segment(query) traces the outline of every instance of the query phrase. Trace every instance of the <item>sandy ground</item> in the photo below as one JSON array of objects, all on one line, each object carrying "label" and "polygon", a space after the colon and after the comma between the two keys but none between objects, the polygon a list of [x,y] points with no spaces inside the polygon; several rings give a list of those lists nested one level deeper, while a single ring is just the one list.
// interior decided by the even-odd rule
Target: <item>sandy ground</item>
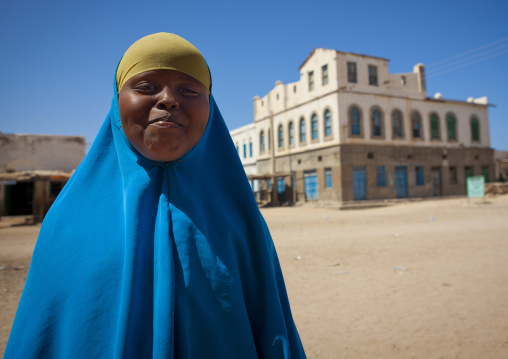
[{"label": "sandy ground", "polygon": [[[295,320],[309,358],[420,358],[425,359],[472,358],[508,358],[508,195],[487,199],[486,205],[477,199],[468,204],[466,199],[445,199],[403,204],[382,208],[344,211],[298,207],[262,209],[275,242],[283,270]],[[4,219],[0,224],[0,354],[4,350],[29,263],[39,226],[30,225],[9,227]]]}]

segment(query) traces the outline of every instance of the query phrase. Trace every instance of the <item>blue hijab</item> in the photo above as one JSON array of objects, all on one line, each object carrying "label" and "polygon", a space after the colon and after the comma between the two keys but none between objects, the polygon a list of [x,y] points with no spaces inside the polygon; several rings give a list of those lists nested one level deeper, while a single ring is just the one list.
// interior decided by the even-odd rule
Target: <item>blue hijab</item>
[{"label": "blue hijab", "polygon": [[49,211],[42,225],[25,286],[7,346],[4,358],[236,358],[306,358],[293,320],[278,259],[266,224],[259,211],[230,135],[212,95],[210,95],[210,114],[204,134],[196,146],[179,160],[169,163],[154,162],[144,157],[129,143],[121,127],[115,78],[111,109],[90,150]]}]

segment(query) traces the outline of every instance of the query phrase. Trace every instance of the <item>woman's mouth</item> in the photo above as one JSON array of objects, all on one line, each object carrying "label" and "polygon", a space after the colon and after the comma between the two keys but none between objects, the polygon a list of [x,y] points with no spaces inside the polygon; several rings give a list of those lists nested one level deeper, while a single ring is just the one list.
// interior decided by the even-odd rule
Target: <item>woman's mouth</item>
[{"label": "woman's mouth", "polygon": [[156,121],[149,124],[151,126],[153,126],[161,128],[176,128],[181,127],[181,125],[175,122],[172,122],[164,120],[158,120],[160,121]]}]

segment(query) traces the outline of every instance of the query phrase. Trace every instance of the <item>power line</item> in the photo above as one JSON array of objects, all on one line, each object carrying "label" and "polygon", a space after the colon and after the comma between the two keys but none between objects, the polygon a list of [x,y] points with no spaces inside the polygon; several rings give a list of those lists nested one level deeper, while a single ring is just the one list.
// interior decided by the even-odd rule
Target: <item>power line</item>
[{"label": "power line", "polygon": [[427,75],[427,77],[434,77],[451,71],[468,66],[482,61],[508,53],[508,50],[506,50],[495,54],[472,61],[458,66],[445,70]]},{"label": "power line", "polygon": [[479,47],[465,52],[436,62],[426,66],[428,68],[430,68],[437,65],[450,60],[469,54],[474,52],[491,46],[508,40],[508,37],[504,38],[496,41]]},{"label": "power line", "polygon": [[[488,54],[502,49],[508,47],[508,43],[495,47],[467,57],[448,63],[444,65],[433,68],[431,68],[428,72],[430,73],[441,72],[441,70],[445,69],[448,67],[476,58],[480,56],[484,56]],[[493,57],[491,56],[486,56],[485,59]],[[479,59],[479,61],[483,61],[483,59]]]}]

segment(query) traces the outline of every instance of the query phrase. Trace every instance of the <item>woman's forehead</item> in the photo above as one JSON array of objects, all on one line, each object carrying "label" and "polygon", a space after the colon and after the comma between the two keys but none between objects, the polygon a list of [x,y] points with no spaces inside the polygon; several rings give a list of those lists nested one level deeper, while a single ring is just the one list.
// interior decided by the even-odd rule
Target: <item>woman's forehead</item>
[{"label": "woman's forehead", "polygon": [[154,79],[170,78],[185,79],[191,81],[199,82],[200,81],[191,76],[182,72],[176,70],[164,69],[155,69],[153,70],[149,70],[133,76],[133,78],[156,78]]},{"label": "woman's forehead", "polygon": [[176,70],[158,69],[156,70],[151,70],[143,72],[134,76],[129,79],[126,83],[131,84],[140,81],[146,80],[170,83],[182,82],[191,83],[194,85],[197,85],[206,89],[206,88],[200,81],[189,75]]}]

